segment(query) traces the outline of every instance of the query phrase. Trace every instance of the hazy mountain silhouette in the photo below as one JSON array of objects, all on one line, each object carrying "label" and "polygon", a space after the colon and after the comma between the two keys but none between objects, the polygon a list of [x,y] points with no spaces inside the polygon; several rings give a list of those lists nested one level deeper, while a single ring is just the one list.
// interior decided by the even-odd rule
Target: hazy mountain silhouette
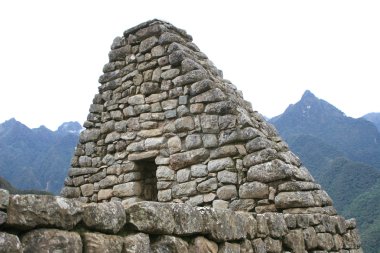
[{"label": "hazy mountain silhouette", "polygon": [[57,131],[52,131],[43,126],[33,129],[31,129],[13,118],[0,124],[0,176],[7,180],[15,187],[22,190],[30,189],[47,191],[58,194],[63,185],[74,149],[79,137],[79,133],[82,128],[80,124],[76,122],[70,122],[62,124]]}]

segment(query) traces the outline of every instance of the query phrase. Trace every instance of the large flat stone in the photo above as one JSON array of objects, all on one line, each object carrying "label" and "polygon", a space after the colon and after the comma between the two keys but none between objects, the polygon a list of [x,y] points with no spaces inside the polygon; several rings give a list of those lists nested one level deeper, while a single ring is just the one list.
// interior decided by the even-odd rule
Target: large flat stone
[{"label": "large flat stone", "polygon": [[55,196],[45,195],[15,195],[10,198],[8,210],[8,217],[7,224],[21,229],[30,229],[36,227],[46,226],[67,229],[73,229],[82,219],[83,208],[81,203],[75,200]]}]

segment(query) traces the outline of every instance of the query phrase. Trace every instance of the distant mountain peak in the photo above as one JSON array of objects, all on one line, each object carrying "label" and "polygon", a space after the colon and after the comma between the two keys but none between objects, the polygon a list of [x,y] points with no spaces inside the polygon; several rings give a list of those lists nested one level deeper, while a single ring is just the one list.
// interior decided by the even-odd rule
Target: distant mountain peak
[{"label": "distant mountain peak", "polygon": [[306,90],[302,96],[301,100],[310,99],[318,99],[310,90]]},{"label": "distant mountain peak", "polygon": [[56,132],[60,133],[61,134],[65,134],[69,133],[72,134],[79,135],[83,128],[82,127],[78,122],[71,121],[69,122],[65,122],[59,126]]}]

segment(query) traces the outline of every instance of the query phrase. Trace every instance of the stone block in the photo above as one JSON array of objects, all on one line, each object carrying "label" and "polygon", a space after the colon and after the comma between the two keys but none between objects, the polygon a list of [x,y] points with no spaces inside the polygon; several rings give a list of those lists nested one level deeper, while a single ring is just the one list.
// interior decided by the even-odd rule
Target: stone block
[{"label": "stone block", "polygon": [[287,178],[289,176],[288,174],[287,165],[281,161],[277,160],[274,161],[265,163],[253,166],[248,170],[247,176],[247,180],[250,181],[257,181],[265,183],[271,182]]},{"label": "stone block", "polygon": [[2,211],[0,211],[0,226],[4,224],[6,222],[7,218],[7,213],[6,213]]},{"label": "stone block", "polygon": [[187,116],[185,117],[179,118],[175,120],[174,124],[177,131],[181,132],[184,131],[189,131],[194,129],[195,127],[193,118],[191,116]]},{"label": "stone block", "polygon": [[191,134],[187,136],[185,140],[185,145],[188,150],[192,149],[199,148],[202,146],[202,139],[200,135],[198,134]]},{"label": "stone block", "polygon": [[[21,243],[22,241],[23,252],[66,252],[81,253],[83,247],[81,238],[79,234],[75,232],[64,231],[55,229],[37,229],[29,232],[22,236]],[[15,252],[13,251],[7,251],[10,252]]]},{"label": "stone block", "polygon": [[142,193],[142,187],[141,182],[127,182],[129,183],[125,183],[113,186],[113,196],[118,197],[123,197],[140,196]]},{"label": "stone block", "polygon": [[229,200],[237,197],[237,190],[235,185],[225,185],[227,186],[223,186],[219,188],[218,187],[217,194],[218,198],[224,200]]},{"label": "stone block", "polygon": [[9,201],[10,195],[8,191],[4,189],[0,189],[0,210],[8,209],[7,208],[9,204]]},{"label": "stone block", "polygon": [[216,178],[210,178],[198,184],[197,189],[200,193],[207,193],[216,190],[218,186],[218,182]]},{"label": "stone block", "polygon": [[225,170],[221,171],[219,171],[217,175],[218,180],[220,183],[229,184],[237,184],[237,173]]},{"label": "stone block", "polygon": [[298,253],[304,253],[305,251],[305,246],[303,234],[302,230],[291,230],[284,238],[283,243],[293,251],[291,252]]},{"label": "stone block", "polygon": [[150,240],[148,235],[143,233],[139,233],[135,234],[124,237],[123,244],[124,242],[123,251],[121,252],[130,253],[143,253],[150,252]]},{"label": "stone block", "polygon": [[190,252],[209,253],[218,253],[218,244],[217,244],[214,242],[209,240],[202,236],[197,236],[191,244],[190,247]]},{"label": "stone block", "polygon": [[173,197],[194,196],[197,192],[197,188],[196,190],[197,185],[195,181],[191,181],[189,182],[181,183],[173,186],[172,190],[173,194]]},{"label": "stone block", "polygon": [[201,149],[196,149],[185,152],[170,155],[170,166],[174,169],[176,170],[196,164],[200,163],[206,160],[209,156],[209,152],[208,150],[204,148],[199,148]]},{"label": "stone block", "polygon": [[157,168],[156,175],[157,179],[161,181],[161,180],[166,181],[171,181],[175,180],[175,171],[169,167],[165,166],[160,166]]},{"label": "stone block", "polygon": [[266,184],[258,182],[254,181],[256,182],[250,182],[242,184],[239,188],[239,197],[245,199],[263,199],[268,198],[269,192],[269,188]]},{"label": "stone block", "polygon": [[124,238],[120,236],[103,234],[99,233],[84,232],[82,235],[84,253],[98,253],[102,252],[117,253],[121,253],[123,249],[123,246]]},{"label": "stone block", "polygon": [[83,208],[81,203],[72,199],[66,199],[61,197],[46,195],[13,195],[10,199],[8,210],[8,215],[7,224],[16,228],[25,229],[31,229],[31,228],[44,226],[60,228],[69,230],[74,228],[82,219]]},{"label": "stone block", "polygon": [[208,175],[207,166],[202,164],[195,164],[197,165],[192,165],[191,168],[191,176],[194,177],[198,178],[200,177],[204,177]]},{"label": "stone block", "polygon": [[290,208],[312,207],[316,206],[313,196],[311,192],[280,192],[275,198],[275,204],[277,208],[285,209]]},{"label": "stone block", "polygon": [[84,206],[83,221],[86,226],[97,231],[109,233],[113,233],[115,234],[121,230],[126,223],[126,216],[123,205],[119,202],[108,202],[104,203],[92,203]]},{"label": "stone block", "polygon": [[18,237],[15,235],[0,231],[0,252],[8,253],[9,252],[16,253],[20,253],[24,252],[22,246],[22,245]]},{"label": "stone block", "polygon": [[217,159],[209,161],[207,167],[209,172],[217,172],[223,170],[227,168],[233,168],[234,166],[234,161],[229,157],[225,158]]},{"label": "stone block", "polygon": [[[188,253],[188,243],[182,239],[178,237],[171,236],[165,235],[161,235],[163,236],[159,236],[151,245],[151,248],[152,252],[164,252],[183,253]],[[170,249],[170,251],[167,250]]]},{"label": "stone block", "polygon": [[190,180],[190,170],[188,169],[180,169],[182,170],[178,170],[177,173],[176,178],[178,183],[186,182]]},{"label": "stone block", "polygon": [[94,185],[92,184],[85,184],[81,186],[80,187],[82,194],[82,196],[87,197],[93,195],[94,191]]}]

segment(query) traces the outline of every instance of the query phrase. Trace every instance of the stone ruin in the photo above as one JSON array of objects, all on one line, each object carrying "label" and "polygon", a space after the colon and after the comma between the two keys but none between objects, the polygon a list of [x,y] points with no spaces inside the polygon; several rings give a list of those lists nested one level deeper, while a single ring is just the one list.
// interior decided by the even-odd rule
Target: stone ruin
[{"label": "stone ruin", "polygon": [[353,253],[362,252],[359,236],[354,219],[346,220],[337,214],[331,199],[292,152],[271,125],[243,99],[242,93],[230,82],[224,79],[222,73],[192,41],[192,37],[182,30],[160,20],[151,20],[128,30],[114,40],[109,55],[109,62],[104,66],[98,94],[96,94],[72,161],[61,197],[32,195],[9,195],[5,190],[0,192],[0,252],[88,252],[209,252],[216,253],[239,252],[265,253],[296,252],[330,252]]}]

